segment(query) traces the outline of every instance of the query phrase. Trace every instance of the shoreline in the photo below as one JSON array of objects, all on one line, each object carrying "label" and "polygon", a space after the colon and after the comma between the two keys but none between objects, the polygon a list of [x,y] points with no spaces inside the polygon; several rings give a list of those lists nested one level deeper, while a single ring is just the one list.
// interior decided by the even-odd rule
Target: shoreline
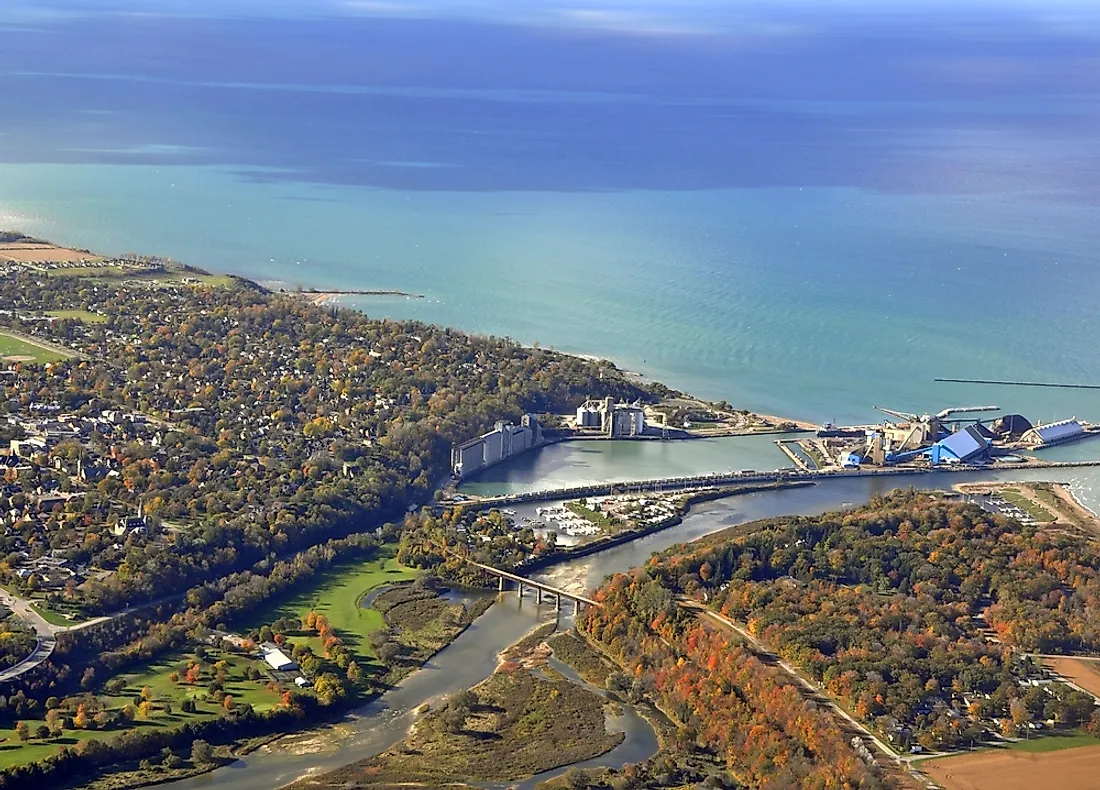
[{"label": "shoreline", "polygon": [[[813,480],[824,478],[814,477],[784,482],[776,482],[755,486],[751,484],[740,490],[724,491],[698,492],[699,500],[689,502],[679,515],[670,517],[667,521],[647,526],[641,529],[629,530],[575,547],[576,551],[565,550],[560,554],[548,558],[542,563],[533,563],[522,570],[526,571],[535,571],[606,551],[662,530],[678,526],[694,504],[710,494],[716,499],[764,489],[781,489],[815,485]],[[305,296],[307,301],[319,306],[327,305],[332,300],[339,301],[340,294],[400,295],[419,298],[423,297],[396,291],[356,292],[332,291],[332,292],[313,290],[294,293],[283,291],[274,291],[254,281],[240,278],[240,282],[251,283],[261,289],[279,296]],[[480,614],[463,623],[462,628],[443,645],[395,682],[394,686],[398,685],[407,677],[411,676],[431,661],[432,657],[456,640],[471,625],[479,618]],[[790,420],[752,412],[758,416],[776,424],[787,422],[796,425],[813,425],[802,421]],[[301,732],[321,731],[329,723],[323,720],[311,725],[307,723]],[[386,692],[378,692],[367,697],[356,700],[356,707],[371,702]],[[568,357],[592,358],[588,355],[572,354],[568,352],[556,352]],[[1038,463],[1031,466],[1053,468],[1064,464],[1048,464]],[[693,435],[683,438],[717,438],[717,436]],[[277,741],[294,733],[282,733],[272,740]],[[930,470],[914,470],[914,472],[897,472],[894,474],[923,473]],[[755,431],[748,434],[773,433],[779,431]],[[358,308],[342,305],[342,309],[355,310],[359,312]],[[642,374],[634,374],[624,371],[628,375],[636,375],[639,379],[644,380]],[[367,591],[355,601],[357,607]],[[730,436],[747,435],[742,433],[729,433]]]},{"label": "shoreline", "polygon": [[[1051,524],[1068,523],[1076,527],[1090,529],[1096,533],[1100,533],[1100,517],[1088,507],[1084,506],[1073,492],[1072,484],[1062,481],[1053,481],[1042,483],[1010,480],[1006,481],[984,481],[960,483],[951,487],[957,493],[980,495],[988,492],[999,493],[1009,489],[1015,489],[1034,505],[1055,518]],[[1054,501],[1049,501],[1037,492],[1047,490]]]},{"label": "shoreline", "polygon": [[408,299],[424,299],[425,295],[397,290],[332,290],[308,289],[297,291],[289,291],[279,288],[275,293],[297,296],[304,298],[311,303],[318,306],[337,306],[349,308],[343,304],[342,299],[346,297],[382,297],[387,296],[402,297]]},{"label": "shoreline", "polygon": [[[284,280],[257,278],[229,272],[220,272],[181,262],[157,258],[166,269],[194,274],[228,277],[240,283],[249,284],[269,293],[288,296],[297,296],[316,306],[330,306],[365,312],[342,302],[343,297],[395,297],[419,300],[427,299],[424,294],[396,289],[327,288],[292,284]],[[687,438],[712,438],[781,432],[778,427],[784,423],[792,425],[799,431],[816,431],[820,426],[808,420],[779,416],[748,409],[750,414],[775,426],[775,430],[757,431],[719,430],[712,434],[700,434],[688,432]],[[561,350],[553,346],[540,346],[534,343],[519,343],[525,349],[541,348],[566,356],[597,362],[606,362],[612,365],[626,377],[642,384],[659,384],[668,387],[663,381],[650,375],[629,369],[608,356],[583,352]],[[103,266],[130,260],[116,255],[97,255],[81,248],[63,247],[51,241],[34,238],[35,242],[59,249],[76,250],[102,261]],[[713,402],[682,391],[681,396],[706,404]],[[471,336],[479,334],[452,327]]]}]

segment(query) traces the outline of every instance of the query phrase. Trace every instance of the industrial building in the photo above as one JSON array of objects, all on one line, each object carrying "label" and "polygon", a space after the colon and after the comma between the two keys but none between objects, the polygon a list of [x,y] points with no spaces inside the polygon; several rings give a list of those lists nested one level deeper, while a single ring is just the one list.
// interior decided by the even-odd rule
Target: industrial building
[{"label": "industrial building", "polygon": [[276,646],[272,645],[263,647],[263,656],[264,660],[273,670],[280,671],[292,671],[298,669],[298,665],[280,649]]},{"label": "industrial building", "polygon": [[523,417],[520,425],[503,422],[497,422],[494,430],[452,448],[452,469],[455,476],[460,480],[509,458],[544,444],[543,430],[536,416],[528,414]]},{"label": "industrial building", "polygon": [[638,402],[632,404],[616,403],[612,397],[601,400],[589,400],[577,409],[577,428],[597,428],[608,437],[630,437],[641,436],[646,433],[646,420],[644,410]]},{"label": "industrial building", "polygon": [[918,415],[875,406],[897,422],[884,421],[881,425],[865,427],[864,442],[843,441],[857,430],[832,427],[823,435],[819,432],[818,450],[842,468],[855,468],[864,464],[883,466],[913,463],[941,466],[956,464],[978,465],[992,463],[998,458],[1026,448],[1042,448],[1100,434],[1100,428],[1073,419],[1035,426],[1021,414],[1009,414],[997,417],[980,416],[999,408],[995,406],[956,407],[942,410],[934,414]]},{"label": "industrial building", "polygon": [[946,437],[952,432],[948,427],[951,418],[958,414],[987,412],[996,410],[997,406],[956,407],[945,409],[935,414],[918,415],[877,406],[873,408],[901,421],[900,423],[885,423],[882,427],[886,444],[896,452],[917,450]]},{"label": "industrial building", "polygon": [[973,463],[986,460],[991,444],[977,425],[970,425],[935,443],[921,452],[927,457],[932,465],[960,463]]},{"label": "industrial building", "polygon": [[1023,433],[1020,440],[1031,447],[1044,447],[1056,445],[1081,438],[1085,432],[1084,426],[1077,419],[1071,419],[1042,425],[1038,425]]},{"label": "industrial building", "polygon": [[1032,423],[1024,416],[1017,414],[1010,414],[997,419],[990,425],[990,429],[1004,441],[1013,441],[1020,440],[1022,436],[1033,428]]}]

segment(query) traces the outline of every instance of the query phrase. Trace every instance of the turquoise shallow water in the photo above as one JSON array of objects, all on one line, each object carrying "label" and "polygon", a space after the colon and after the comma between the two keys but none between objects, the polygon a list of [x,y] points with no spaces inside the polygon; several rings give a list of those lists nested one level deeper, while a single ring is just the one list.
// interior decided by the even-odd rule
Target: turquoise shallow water
[{"label": "turquoise shallow water", "polygon": [[0,164],[0,224],[108,252],[140,250],[278,283],[355,288],[392,288],[425,294],[425,299],[382,298],[348,302],[371,313],[415,318],[616,359],[624,366],[702,395],[815,420],[872,420],[874,404],[918,411],[963,404],[993,404],[1044,420],[1073,416],[1100,419],[1096,392],[993,388],[932,382],[936,376],[1100,382],[1095,248],[1100,248],[1100,227],[1086,207],[992,197],[900,196],[854,189],[723,190],[667,193],[417,192],[251,180],[221,168],[175,166]]}]

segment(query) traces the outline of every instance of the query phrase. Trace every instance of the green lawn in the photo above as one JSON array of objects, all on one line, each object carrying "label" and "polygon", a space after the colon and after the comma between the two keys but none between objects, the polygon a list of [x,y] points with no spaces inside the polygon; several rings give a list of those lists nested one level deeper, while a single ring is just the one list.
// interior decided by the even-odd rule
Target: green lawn
[{"label": "green lawn", "polygon": [[62,267],[50,269],[46,272],[47,276],[54,277],[74,277],[105,278],[125,276],[127,272],[121,267],[109,264],[100,266],[84,266]]},{"label": "green lawn", "polygon": [[[202,701],[213,673],[211,668],[216,661],[225,660],[227,679],[224,689],[237,702],[250,704],[257,710],[269,709],[279,703],[281,695],[265,687],[270,680],[260,659],[209,649],[202,679],[194,685],[171,681],[169,676],[174,670],[183,676],[185,667],[196,659],[193,653],[177,654],[150,664],[140,673],[124,675],[128,685],[122,693],[115,696],[105,695],[101,697],[112,707],[120,707],[132,701],[145,686],[149,687],[155,702],[170,701],[178,715],[180,703],[187,699],[195,699],[199,711],[189,718],[206,719],[216,716],[218,708],[214,703]],[[265,673],[259,681],[246,680],[245,672],[252,665]]]},{"label": "green lawn", "polygon": [[[1079,747],[1100,745],[1100,738],[1078,730],[1058,732],[1043,731],[1039,734],[1033,734],[1030,739],[1015,741],[988,747],[992,749],[1006,749],[1030,753],[1037,753],[1057,751]],[[948,754],[914,760],[912,766],[918,769],[923,764],[937,760],[951,759],[967,752],[953,752]]]},{"label": "green lawn", "polygon": [[[416,577],[417,571],[401,565],[394,557],[396,547],[386,546],[379,558],[334,569],[317,584],[281,601],[257,610],[246,619],[234,624],[234,629],[245,630],[256,628],[282,617],[303,618],[311,609],[324,615],[350,649],[364,657],[374,657],[373,649],[365,637],[384,626],[382,615],[374,609],[365,609],[360,606],[361,599],[370,591],[385,584],[410,580]],[[293,642],[304,642],[318,655],[323,654],[319,639],[315,637],[294,637]]]},{"label": "green lawn", "polygon": [[1033,491],[1042,504],[1046,505],[1053,508],[1058,509],[1059,505],[1059,499],[1050,489],[1038,484],[1032,486]]},{"label": "green lawn", "polygon": [[999,492],[1004,500],[1028,513],[1035,520],[1039,522],[1052,522],[1056,520],[1056,516],[1029,498],[1024,496],[1017,491],[1010,489],[1005,489]]},{"label": "green lawn", "polygon": [[[215,661],[225,660],[227,677],[224,689],[238,703],[248,703],[258,710],[266,710],[280,703],[281,694],[266,687],[270,679],[261,660],[211,648],[204,663],[202,678],[194,685],[170,680],[169,675],[177,671],[182,679],[187,664],[195,660],[194,652],[181,652],[150,663],[139,671],[121,675],[126,681],[125,690],[113,696],[101,690],[98,695],[108,709],[119,709],[134,702],[146,685],[150,688],[156,710],[149,721],[136,720],[130,727],[175,727],[190,721],[211,719],[221,714],[223,708],[206,698]],[[364,656],[373,656],[373,650],[365,637],[383,625],[382,615],[375,610],[361,609],[359,603],[365,594],[382,585],[414,578],[417,571],[401,566],[394,557],[395,547],[387,545],[377,559],[346,565],[333,570],[314,586],[255,612],[245,621],[234,625],[241,630],[257,627],[284,616],[302,617],[312,609],[324,614],[350,648]],[[30,763],[56,753],[59,746],[70,745],[95,737],[107,742],[125,729],[119,727],[107,731],[87,730],[66,731],[59,737],[21,743],[13,729],[0,728],[0,769]],[[293,637],[295,642],[306,642],[320,655],[323,651],[316,637]],[[195,700],[197,708],[196,713],[186,714],[180,710],[184,699]],[[245,673],[251,665],[262,672],[261,680],[248,680]],[[47,618],[52,622],[70,624],[51,611]],[[170,715],[162,709],[165,702],[171,703],[173,711]],[[27,719],[32,731],[42,721]]]},{"label": "green lawn", "polygon": [[100,266],[67,267],[48,270],[47,275],[53,277],[81,277],[91,279],[116,280],[138,280],[150,282],[180,283],[186,280],[192,280],[215,287],[227,287],[235,281],[229,275],[213,274],[204,274],[171,268],[156,273],[114,264],[105,264]]},{"label": "green lawn", "polygon": [[55,361],[67,358],[67,355],[32,344],[7,334],[0,333],[0,357],[29,357],[34,362],[41,363]]},{"label": "green lawn", "polygon": [[[61,737],[42,740],[33,737],[26,743],[21,743],[13,729],[0,728],[0,771],[13,766],[29,764],[56,754],[60,746],[73,746],[80,741],[96,738],[103,740],[109,737],[107,733],[88,730],[65,732]],[[28,720],[32,730],[40,722]]]},{"label": "green lawn", "polygon": [[98,324],[105,323],[107,319],[106,316],[85,310],[77,309],[69,309],[65,310],[55,310],[47,311],[45,315],[60,319],[72,319],[81,321],[90,324]]},{"label": "green lawn", "polygon": [[[99,698],[108,709],[116,710],[134,702],[144,686],[149,686],[155,710],[149,720],[138,719],[130,725],[118,726],[108,730],[65,730],[60,737],[42,740],[33,737],[26,743],[20,742],[14,728],[0,728],[0,770],[13,766],[31,763],[57,753],[58,746],[69,745],[92,738],[109,741],[130,728],[173,728],[189,722],[213,719],[222,713],[223,707],[205,699],[214,661],[227,660],[225,690],[238,703],[250,703],[256,710],[266,710],[279,703],[282,695],[265,687],[270,678],[266,674],[258,681],[248,681],[244,673],[250,665],[263,670],[263,663],[256,659],[210,650],[202,679],[196,684],[173,683],[169,678],[171,671],[179,671],[196,657],[190,653],[180,653],[148,665],[140,672],[123,675],[128,684],[122,693],[115,695],[100,693]],[[186,698],[196,700],[196,713],[184,713],[179,709]],[[41,720],[26,719],[32,731],[41,724]],[[165,702],[171,702],[173,712],[169,714],[162,708]]]},{"label": "green lawn", "polygon": [[1033,735],[1031,739],[1017,741],[1007,747],[1013,750],[1033,753],[1054,751],[1083,746],[1091,746],[1100,745],[1100,738],[1079,730],[1062,732],[1049,732],[1037,737]]},{"label": "green lawn", "polygon": [[32,608],[36,612],[52,625],[61,626],[70,626],[78,624],[88,619],[87,617],[79,615],[75,616],[71,619],[67,618],[61,613],[43,604],[35,604],[31,603]]}]

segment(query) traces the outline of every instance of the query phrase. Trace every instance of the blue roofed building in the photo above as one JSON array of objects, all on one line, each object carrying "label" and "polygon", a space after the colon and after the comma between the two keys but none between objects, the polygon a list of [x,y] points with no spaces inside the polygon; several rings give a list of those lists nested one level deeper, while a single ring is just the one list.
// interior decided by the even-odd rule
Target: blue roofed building
[{"label": "blue roofed building", "polygon": [[989,441],[975,425],[970,425],[934,444],[926,451],[933,465],[938,465],[944,463],[968,463],[983,459],[991,446]]},{"label": "blue roofed building", "polygon": [[1036,447],[1056,445],[1079,438],[1086,432],[1083,426],[1077,419],[1072,419],[1036,426],[1025,432],[1020,439],[1027,444]]},{"label": "blue roofed building", "polygon": [[931,465],[936,466],[943,464],[976,463],[984,461],[992,444],[984,435],[982,431],[975,425],[970,425],[925,448],[888,456],[886,460],[890,463],[902,463],[922,456],[927,457]]}]

